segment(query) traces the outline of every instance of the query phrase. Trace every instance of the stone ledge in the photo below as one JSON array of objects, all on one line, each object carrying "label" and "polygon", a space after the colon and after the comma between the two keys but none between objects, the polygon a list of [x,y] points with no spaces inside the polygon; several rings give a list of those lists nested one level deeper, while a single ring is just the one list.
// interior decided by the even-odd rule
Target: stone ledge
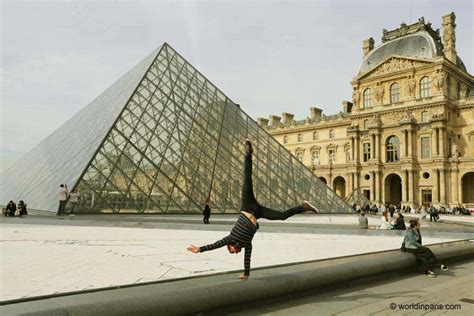
[{"label": "stone ledge", "polygon": [[[92,314],[109,315],[148,314],[185,314],[202,312],[234,305],[285,295],[318,287],[331,285],[352,280],[372,277],[396,270],[401,272],[414,267],[417,263],[411,254],[394,250],[389,251],[302,263],[285,265],[256,269],[252,271],[252,278],[247,281],[238,281],[236,272],[224,273],[208,276],[185,278],[171,282],[159,282],[122,288],[104,289],[97,291],[48,296],[41,299],[32,299],[14,304],[6,302],[0,308],[0,313],[4,315],[30,314],[41,315],[88,315]],[[474,243],[466,241],[446,243],[429,246],[442,261],[463,258],[474,258]]]}]

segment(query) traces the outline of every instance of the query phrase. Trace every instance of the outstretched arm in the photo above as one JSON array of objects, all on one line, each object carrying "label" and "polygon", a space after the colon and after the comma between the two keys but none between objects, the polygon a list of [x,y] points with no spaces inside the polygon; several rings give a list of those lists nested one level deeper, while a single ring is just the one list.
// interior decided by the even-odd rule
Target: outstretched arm
[{"label": "outstretched arm", "polygon": [[227,236],[222,239],[215,242],[215,243],[199,247],[197,246],[192,245],[188,247],[187,246],[187,250],[194,253],[198,253],[211,250],[217,249],[229,244],[230,240],[230,236]]},{"label": "outstretched arm", "polygon": [[249,245],[251,246],[245,247],[244,266],[244,275],[240,276],[240,279],[247,279],[249,278],[250,270],[250,266],[252,250],[252,245]]}]

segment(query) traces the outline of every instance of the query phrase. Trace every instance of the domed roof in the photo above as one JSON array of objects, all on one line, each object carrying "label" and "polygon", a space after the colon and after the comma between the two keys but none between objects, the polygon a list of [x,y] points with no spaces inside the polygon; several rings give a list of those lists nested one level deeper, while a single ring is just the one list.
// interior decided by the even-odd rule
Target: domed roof
[{"label": "domed roof", "polygon": [[372,69],[390,57],[395,55],[397,56],[421,59],[431,59],[439,56],[443,56],[443,54],[440,43],[436,42],[428,32],[424,31],[419,32],[394,39],[383,44],[369,52],[362,62],[359,73],[364,73]]},{"label": "domed roof", "polygon": [[[359,69],[359,74],[363,74],[374,68],[382,62],[386,60],[391,56],[396,56],[420,59],[430,59],[443,56],[443,46],[440,41],[435,40],[428,31],[420,31],[418,32],[390,40],[375,48],[365,56]],[[457,66],[463,70],[467,71],[462,60],[457,55]]]}]

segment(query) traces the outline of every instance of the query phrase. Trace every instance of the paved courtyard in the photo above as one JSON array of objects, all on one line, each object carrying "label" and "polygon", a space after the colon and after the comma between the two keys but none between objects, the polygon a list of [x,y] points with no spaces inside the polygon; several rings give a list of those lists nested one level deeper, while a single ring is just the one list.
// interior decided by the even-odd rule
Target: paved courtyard
[{"label": "paved courtyard", "polygon": [[277,302],[273,304],[264,304],[239,312],[234,311],[228,315],[336,315],[340,316],[379,315],[474,315],[474,309],[474,262],[461,262],[451,265],[449,271],[441,273],[435,278],[430,278],[416,273],[390,278],[382,279],[366,284],[349,284],[321,293],[314,293],[289,301]]},{"label": "paved courtyard", "polygon": [[[166,223],[165,227],[143,228],[143,223],[132,220],[127,222],[134,227],[120,227],[128,217],[123,217],[121,222],[115,222],[109,218],[97,217],[93,219],[78,217],[73,219],[39,218],[31,217],[24,219],[2,219],[0,223],[1,234],[0,247],[1,258],[0,265],[1,270],[0,301],[65,292],[168,279],[235,270],[237,275],[243,268],[243,254],[229,255],[225,248],[200,254],[193,254],[186,251],[186,246],[190,244],[202,245],[216,241],[226,235],[232,226],[234,218],[223,219],[224,224],[207,225],[176,222]],[[274,227],[262,222],[260,231],[255,235],[253,245],[252,267],[258,267],[350,255],[399,248],[402,240],[398,231],[370,231],[373,235],[367,236],[365,231],[338,228],[329,233],[319,233],[318,228],[291,226],[292,222],[302,221],[309,225],[313,222],[324,221],[324,216],[303,216],[288,222],[274,222]],[[473,234],[466,233],[423,238],[426,244],[462,239]],[[188,229],[193,226],[200,229]]]}]

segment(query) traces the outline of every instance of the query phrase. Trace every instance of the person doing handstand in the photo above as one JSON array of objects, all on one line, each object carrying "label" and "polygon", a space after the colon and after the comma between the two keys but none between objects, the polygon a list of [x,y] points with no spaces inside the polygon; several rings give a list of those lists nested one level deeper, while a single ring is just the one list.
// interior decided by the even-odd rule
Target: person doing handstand
[{"label": "person doing handstand", "polygon": [[252,181],[252,160],[253,148],[251,143],[248,139],[244,141],[245,148],[244,171],[244,179],[241,196],[241,204],[240,215],[235,225],[229,235],[220,240],[216,241],[215,243],[199,247],[194,245],[187,246],[187,250],[194,253],[199,253],[227,246],[229,253],[234,254],[240,253],[242,248],[245,248],[244,265],[244,273],[239,279],[248,279],[250,274],[250,265],[252,250],[252,240],[258,228],[257,219],[262,218],[270,220],[285,220],[293,215],[302,213],[308,211],[319,213],[315,207],[305,200],[300,206],[294,207],[282,212],[271,209],[263,206],[258,203],[254,195]]}]

